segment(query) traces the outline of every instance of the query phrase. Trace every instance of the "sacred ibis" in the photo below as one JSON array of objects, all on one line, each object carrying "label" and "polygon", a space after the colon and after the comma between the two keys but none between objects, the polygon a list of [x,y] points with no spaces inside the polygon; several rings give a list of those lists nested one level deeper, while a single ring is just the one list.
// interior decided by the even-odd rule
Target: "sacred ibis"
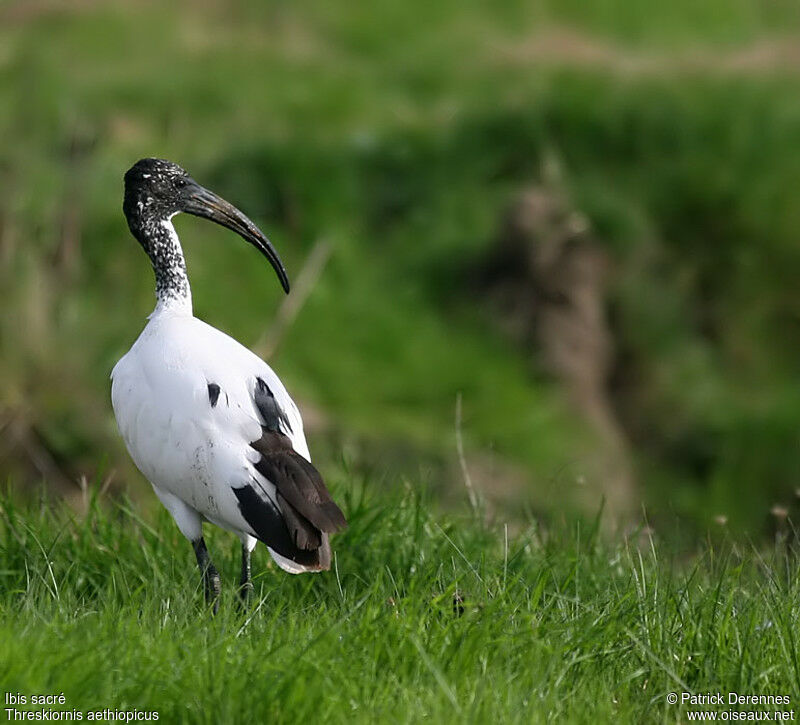
[{"label": "sacred ibis", "polygon": [[345,517],[332,499],[318,471],[311,463],[299,410],[272,369],[252,352],[228,336],[193,316],[191,292],[181,245],[171,220],[180,211],[202,217],[233,230],[267,257],[287,294],[290,288],[285,268],[269,240],[242,212],[193,180],[181,167],[169,161],[150,158],[139,160],[125,175],[124,212],[131,232],[149,256],[155,275],[157,304],[140,336],[112,371],[112,403],[118,426],[131,457],[193,547],[202,575],[206,599],[217,609],[220,580],[203,540],[202,525],[205,520],[239,535],[242,546],[240,594],[245,602],[252,589],[249,557],[258,539],[264,543],[280,568],[292,574],[330,569],[331,557],[329,535],[346,527]]}]

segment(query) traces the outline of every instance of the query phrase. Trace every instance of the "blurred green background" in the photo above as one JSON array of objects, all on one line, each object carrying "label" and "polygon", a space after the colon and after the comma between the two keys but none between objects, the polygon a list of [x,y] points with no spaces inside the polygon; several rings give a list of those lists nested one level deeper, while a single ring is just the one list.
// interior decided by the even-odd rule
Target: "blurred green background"
[{"label": "blurred green background", "polygon": [[[275,347],[270,359],[305,413],[312,452],[326,475],[376,487],[429,486],[446,506],[463,504],[464,470],[497,515],[513,518],[528,510],[546,519],[570,511],[595,512],[604,496],[621,520],[646,519],[665,536],[723,526],[757,537],[795,504],[800,475],[800,6],[791,0],[455,2],[126,2],[28,0],[0,4],[0,477],[17,489],[35,491],[42,481],[79,507],[82,481],[153,502],[117,434],[109,400],[109,371],[139,333],[154,303],[152,274],[121,213],[123,172],[141,156],[168,157],[254,218],[278,247],[294,280],[328,252],[294,319],[279,338],[281,291],[268,264],[229,233],[194,218],[178,218],[198,315],[247,344]],[[525,268],[525,260],[547,250],[589,255],[589,296],[569,288],[556,267]],[[553,351],[566,347],[579,357],[578,371],[552,363]],[[519,219],[531,194],[545,201],[531,222]],[[600,314],[575,322],[575,298]],[[463,436],[463,462],[457,457],[456,432]]]}]

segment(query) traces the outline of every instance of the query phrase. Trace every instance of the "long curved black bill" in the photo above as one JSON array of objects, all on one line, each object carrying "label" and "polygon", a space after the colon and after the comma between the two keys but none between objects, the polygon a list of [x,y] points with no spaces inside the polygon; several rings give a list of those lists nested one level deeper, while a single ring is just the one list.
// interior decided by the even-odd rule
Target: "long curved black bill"
[{"label": "long curved black bill", "polygon": [[269,261],[276,273],[285,292],[289,293],[290,285],[285,268],[277,252],[268,239],[251,220],[235,207],[217,195],[201,186],[193,183],[186,187],[186,196],[181,210],[187,213],[208,219],[235,232],[258,249]]}]

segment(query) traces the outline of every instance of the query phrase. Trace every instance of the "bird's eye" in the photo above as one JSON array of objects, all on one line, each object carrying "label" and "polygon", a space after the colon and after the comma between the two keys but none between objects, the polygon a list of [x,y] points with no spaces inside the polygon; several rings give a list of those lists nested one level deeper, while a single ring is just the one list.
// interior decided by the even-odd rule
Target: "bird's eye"
[{"label": "bird's eye", "polygon": [[175,186],[179,188],[185,187],[187,183],[185,178],[181,177],[180,177],[175,180]]}]

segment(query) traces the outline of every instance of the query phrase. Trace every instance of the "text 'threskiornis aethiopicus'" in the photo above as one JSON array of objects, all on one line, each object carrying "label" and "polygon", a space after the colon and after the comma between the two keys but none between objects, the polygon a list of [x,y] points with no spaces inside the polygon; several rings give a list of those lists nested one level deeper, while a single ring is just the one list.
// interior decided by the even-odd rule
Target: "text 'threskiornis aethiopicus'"
[{"label": "text 'threskiornis aethiopicus'", "polygon": [[288,277],[278,254],[263,233],[238,209],[195,182],[180,166],[162,159],[141,159],[125,175],[124,211],[130,230],[150,258],[155,274],[157,304],[140,336],[112,371],[112,402],[118,426],[132,458],[194,548],[207,600],[218,606],[220,577],[211,561],[201,532],[204,520],[238,534],[242,543],[241,597],[246,600],[251,590],[250,555],[258,539],[263,542],[278,565],[289,573],[329,570],[331,559],[329,535],[347,526],[345,518],[330,496],[318,471],[311,464],[300,413],[274,371],[252,352],[228,336],[193,316],[191,292],[182,249],[171,220],[180,211],[203,217],[231,229],[254,246],[271,262],[286,293],[289,289]]}]

